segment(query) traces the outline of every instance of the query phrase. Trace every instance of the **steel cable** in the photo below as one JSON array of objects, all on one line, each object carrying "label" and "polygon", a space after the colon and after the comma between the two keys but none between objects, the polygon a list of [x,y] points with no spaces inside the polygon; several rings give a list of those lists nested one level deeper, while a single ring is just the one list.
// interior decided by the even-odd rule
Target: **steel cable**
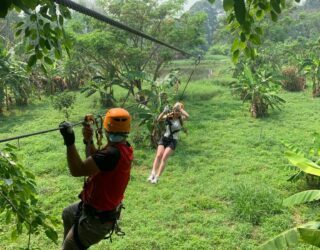
[{"label": "steel cable", "polygon": [[192,54],[180,49],[161,41],[155,38],[140,31],[130,27],[124,24],[110,18],[95,11],[69,0],[54,0],[55,3],[59,4],[74,10],[85,15],[89,16],[101,21],[118,28],[139,36],[151,41],[159,44],[166,47],[192,57],[196,57],[196,56]]}]

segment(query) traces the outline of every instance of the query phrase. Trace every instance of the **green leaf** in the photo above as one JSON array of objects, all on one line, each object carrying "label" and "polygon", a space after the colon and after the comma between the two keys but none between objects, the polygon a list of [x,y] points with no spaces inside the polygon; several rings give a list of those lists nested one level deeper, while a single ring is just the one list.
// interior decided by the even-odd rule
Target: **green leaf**
[{"label": "green leaf", "polygon": [[55,54],[55,58],[58,59],[58,60],[62,58],[62,54],[60,50],[59,49],[55,49],[54,54]]},{"label": "green leaf", "polygon": [[234,0],[223,0],[223,7],[226,12],[232,9],[234,5]]},{"label": "green leaf", "polygon": [[35,22],[37,19],[37,18],[36,14],[32,14],[31,16],[30,14],[30,20],[31,22]]},{"label": "green leaf", "polygon": [[20,29],[16,31],[15,36],[17,36],[17,37],[21,34],[23,30],[21,29]]},{"label": "green leaf", "polygon": [[240,46],[240,42],[236,37],[233,42],[233,44],[231,48],[231,51],[233,51],[237,50]]},{"label": "green leaf", "polygon": [[58,236],[57,232],[53,229],[49,227],[46,231],[45,229],[45,233],[47,237],[57,244]]},{"label": "green leaf", "polygon": [[276,13],[280,14],[281,12],[280,4],[280,0],[271,0],[271,2],[270,2],[272,7]]},{"label": "green leaf", "polygon": [[16,240],[18,237],[18,232],[15,228],[11,233],[11,238],[12,240]]},{"label": "green leaf", "polygon": [[236,63],[238,60],[240,54],[240,50],[238,49],[234,51],[232,57],[233,62]]},{"label": "green leaf", "polygon": [[300,234],[301,239],[305,242],[311,245],[318,247],[320,247],[320,230],[316,229],[302,228],[298,228],[298,230]]},{"label": "green leaf", "polygon": [[45,40],[45,47],[49,50],[51,50],[51,46],[49,40]]},{"label": "green leaf", "polygon": [[246,37],[245,33],[241,32],[241,33],[240,37],[242,42],[245,42],[246,41]]},{"label": "green leaf", "polygon": [[280,234],[266,242],[259,246],[259,249],[262,250],[282,250],[291,248],[296,246],[299,242],[299,238],[300,236],[297,228],[292,228]]},{"label": "green leaf", "polygon": [[273,11],[270,12],[272,21],[276,22],[278,19],[278,15]]},{"label": "green leaf", "polygon": [[63,16],[61,15],[60,15],[58,20],[59,20],[60,27],[61,26],[63,26],[64,20]]},{"label": "green leaf", "polygon": [[285,155],[288,159],[290,163],[306,173],[318,176],[320,176],[320,166],[315,163],[312,161],[292,151],[287,151],[286,150]]},{"label": "green leaf", "polygon": [[243,25],[245,21],[246,14],[246,10],[245,1],[243,0],[237,0],[234,2],[234,6],[235,14],[237,21],[241,24],[239,25]]},{"label": "green leaf", "polygon": [[5,1],[1,1],[0,6],[0,18],[4,18],[7,14],[8,10],[12,3],[12,2],[8,0],[3,0]]},{"label": "green leaf", "polygon": [[259,35],[255,34],[251,34],[249,38],[250,41],[256,45],[260,45],[261,43],[261,41]]},{"label": "green leaf", "polygon": [[25,35],[27,37],[31,34],[30,29],[29,27],[26,27],[25,31],[24,29]]},{"label": "green leaf", "polygon": [[211,4],[215,3],[215,0],[208,0]]},{"label": "green leaf", "polygon": [[258,18],[262,18],[263,16],[263,11],[261,10],[257,10],[256,15]]},{"label": "green leaf", "polygon": [[50,58],[46,56],[45,58],[44,56],[44,60],[47,64],[52,65],[53,63],[54,62],[50,59],[52,58]]},{"label": "green leaf", "polygon": [[39,49],[36,53],[37,59],[42,59],[43,55],[43,54]]},{"label": "green leaf", "polygon": [[9,210],[7,210],[5,218],[5,223],[8,224],[10,223],[11,219],[12,212]]},{"label": "green leaf", "polygon": [[20,22],[14,26],[16,27],[14,28],[18,28],[21,27],[24,23],[25,22]]},{"label": "green leaf", "polygon": [[320,190],[309,190],[301,192],[300,192],[289,197],[284,200],[283,203],[284,206],[292,206],[298,204],[302,204],[304,203],[313,201],[318,200],[320,199]]},{"label": "green leaf", "polygon": [[38,57],[34,54],[32,55],[31,55],[28,61],[28,66],[31,67],[36,64],[37,58]]},{"label": "green leaf", "polygon": [[256,27],[255,30],[257,34],[262,35],[263,33],[262,29],[260,27]]},{"label": "green leaf", "polygon": [[258,5],[260,9],[265,10],[267,9],[267,5],[263,4],[265,3],[259,2]]}]

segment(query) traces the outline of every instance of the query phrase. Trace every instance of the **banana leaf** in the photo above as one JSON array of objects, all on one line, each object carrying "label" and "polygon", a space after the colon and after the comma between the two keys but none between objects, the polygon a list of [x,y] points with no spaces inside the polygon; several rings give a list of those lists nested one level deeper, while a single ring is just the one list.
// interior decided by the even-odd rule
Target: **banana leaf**
[{"label": "banana leaf", "polygon": [[285,154],[288,159],[290,163],[297,167],[306,173],[318,176],[320,176],[320,166],[318,165],[312,161],[292,151],[286,151]]},{"label": "banana leaf", "polygon": [[286,206],[292,206],[298,204],[302,204],[304,203],[313,201],[318,200],[320,199],[320,190],[308,190],[306,191],[300,192],[293,195],[287,198],[283,201],[283,205]]},{"label": "banana leaf", "polygon": [[264,243],[258,247],[258,249],[263,250],[286,250],[290,248],[292,248],[298,245],[299,244],[299,240],[303,240],[306,243],[317,246],[319,246],[315,244],[318,244],[320,237],[320,230],[316,230],[320,227],[320,222],[318,221],[312,221],[294,228],[292,228],[280,234]]},{"label": "banana leaf", "polygon": [[316,229],[300,228],[298,228],[298,230],[300,234],[301,239],[306,243],[317,247],[320,247],[320,230]]},{"label": "banana leaf", "polygon": [[297,228],[293,228],[288,230],[269,240],[261,245],[260,245],[258,249],[263,250],[281,250],[296,246],[298,244],[300,236]]}]

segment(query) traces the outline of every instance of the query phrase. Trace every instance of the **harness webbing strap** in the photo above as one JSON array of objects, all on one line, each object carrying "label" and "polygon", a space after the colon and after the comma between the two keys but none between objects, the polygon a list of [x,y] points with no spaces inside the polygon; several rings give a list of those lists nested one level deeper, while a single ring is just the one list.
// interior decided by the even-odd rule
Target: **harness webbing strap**
[{"label": "harness webbing strap", "polygon": [[169,137],[171,139],[173,139],[173,134],[178,132],[182,129],[179,129],[172,131],[171,125],[172,127],[172,123],[168,118],[166,121],[169,127],[170,134]]},{"label": "harness webbing strap", "polygon": [[79,237],[78,230],[79,222],[82,212],[82,208],[83,202],[80,202],[78,206],[77,212],[75,218],[73,232],[74,242],[75,240],[77,247],[78,245],[79,250],[86,250],[85,246],[82,243]]},{"label": "harness webbing strap", "polygon": [[120,217],[121,211],[121,210],[125,208],[122,202],[116,209],[116,211],[110,212],[104,212],[100,213],[100,216],[93,210],[92,207],[85,206],[82,201],[81,201],[78,206],[78,207],[75,218],[73,230],[73,236],[77,246],[80,250],[87,250],[87,249],[82,243],[79,237],[78,231],[79,225],[79,221],[82,214],[82,209],[88,210],[89,208],[89,214],[91,214],[91,216],[95,215],[99,216],[101,221],[101,223],[105,223],[107,221],[112,221],[112,227],[109,233],[104,239],[109,239],[111,243],[112,241],[112,236],[115,231],[116,235],[120,236],[124,236],[125,234],[121,229],[118,224],[118,221]]}]

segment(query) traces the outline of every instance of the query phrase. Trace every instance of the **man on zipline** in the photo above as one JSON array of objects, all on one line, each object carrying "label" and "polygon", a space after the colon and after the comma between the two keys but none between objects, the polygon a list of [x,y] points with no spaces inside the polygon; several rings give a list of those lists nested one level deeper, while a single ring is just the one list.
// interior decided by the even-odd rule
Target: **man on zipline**
[{"label": "man on zipline", "polygon": [[189,114],[185,111],[182,103],[178,102],[173,106],[173,110],[171,112],[168,106],[165,107],[162,113],[158,116],[158,121],[165,121],[166,125],[166,130],[164,134],[158,143],[158,145],[155,160],[154,158],[153,167],[151,173],[148,179],[152,184],[156,184],[166,165],[166,163],[169,157],[174,151],[176,147],[178,138],[179,131],[182,129],[183,124],[183,120],[189,118]]},{"label": "man on zipline", "polygon": [[70,122],[64,122],[60,124],[60,131],[64,139],[64,143],[67,148],[67,155],[68,165],[71,175],[75,177],[82,176],[88,176],[82,191],[79,196],[81,201],[73,204],[63,210],[62,216],[64,227],[64,238],[62,250],[78,250],[86,249],[104,239],[107,235],[111,236],[114,230],[119,232],[117,221],[120,215],[124,193],[128,183],[130,176],[131,163],[133,159],[133,150],[126,139],[130,131],[131,120],[131,116],[125,109],[119,108],[113,108],[107,111],[104,121],[104,126],[108,143],[100,150],[96,150],[93,141],[93,132],[91,126],[85,126],[83,132],[84,137],[83,141],[86,146],[86,151],[87,159],[82,161],[75,146],[75,136]]}]

